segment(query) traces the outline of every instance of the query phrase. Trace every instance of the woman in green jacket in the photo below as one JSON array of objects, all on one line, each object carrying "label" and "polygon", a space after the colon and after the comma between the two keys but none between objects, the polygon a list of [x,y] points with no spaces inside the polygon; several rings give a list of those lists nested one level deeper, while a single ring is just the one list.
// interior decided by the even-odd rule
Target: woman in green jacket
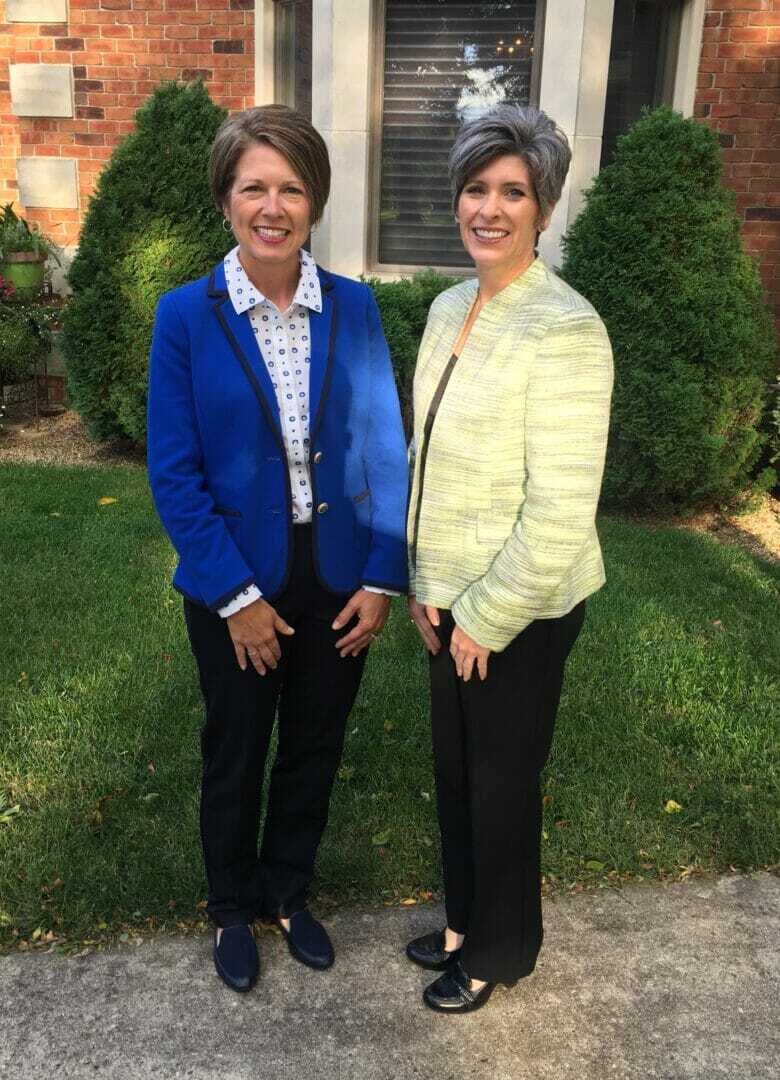
[{"label": "woman in green jacket", "polygon": [[595,520],[606,447],[612,379],[611,349],[604,325],[590,304],[549,270],[536,255],[538,236],[547,226],[570,165],[567,137],[539,110],[503,104],[461,128],[450,154],[450,171],[456,220],[478,275],[442,293],[431,306],[414,380],[414,472],[409,515],[410,613],[430,654],[433,738],[446,900],[447,927],[410,942],[406,954],[422,967],[443,972],[424,992],[425,1003],[441,1012],[468,1012],[484,1004],[497,981],[509,984],[532,972],[542,941],[540,873],[541,807],[540,774],[549,753],[566,660],[583,624],[585,599],[605,582]]}]

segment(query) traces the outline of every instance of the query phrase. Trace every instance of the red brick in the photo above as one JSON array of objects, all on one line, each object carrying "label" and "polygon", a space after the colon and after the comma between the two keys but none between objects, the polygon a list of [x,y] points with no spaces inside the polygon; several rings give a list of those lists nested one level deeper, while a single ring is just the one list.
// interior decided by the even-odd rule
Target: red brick
[{"label": "red brick", "polygon": [[780,8],[776,5],[774,10],[751,14],[749,20],[751,26],[780,26]]},{"label": "red brick", "polygon": [[100,0],[100,8],[104,10],[111,11],[130,10],[133,5],[133,0]]},{"label": "red brick", "polygon": [[747,162],[752,161],[755,153],[751,148],[725,148],[721,150],[721,158],[725,163],[742,162]]},{"label": "red brick", "polygon": [[194,26],[166,26],[164,32],[164,37],[168,39],[176,39],[181,40],[196,39],[198,36],[198,29]]},{"label": "red brick", "polygon": [[76,116],[80,119],[104,119],[104,113],[102,108],[91,106],[81,106],[76,108]]},{"label": "red brick", "polygon": [[100,29],[100,34],[102,38],[111,39],[129,39],[132,35],[132,29],[130,26],[115,25],[111,26],[102,26]]},{"label": "red brick", "polygon": [[739,103],[726,102],[712,105],[711,114],[713,118],[724,117],[733,117],[741,115],[742,107]]},{"label": "red brick", "polygon": [[63,31],[67,29],[67,23],[62,23],[60,24],[52,24],[40,25],[38,31],[41,36],[45,36],[54,37],[63,35]]},{"label": "red brick", "polygon": [[76,133],[74,136],[74,141],[77,145],[84,146],[101,146],[105,145],[105,138],[103,134],[81,133]]},{"label": "red brick", "polygon": [[731,166],[732,176],[739,177],[757,178],[764,177],[769,175],[770,165],[765,163],[759,163],[752,162],[748,163],[736,163]]},{"label": "red brick", "polygon": [[718,7],[724,10],[738,10],[742,12],[751,11],[760,11],[764,9],[765,5],[764,0],[717,0]]},{"label": "red brick", "polygon": [[759,74],[763,75],[767,69],[767,62],[761,59],[751,58],[753,59],[731,60],[725,61],[726,67],[726,72],[733,72],[743,74]]},{"label": "red brick", "polygon": [[734,27],[730,33],[730,41],[735,42],[766,42],[767,38],[767,33],[766,29],[759,27]]},{"label": "red brick", "polygon": [[745,44],[722,44],[718,46],[718,56],[725,59],[738,59],[745,56]]}]

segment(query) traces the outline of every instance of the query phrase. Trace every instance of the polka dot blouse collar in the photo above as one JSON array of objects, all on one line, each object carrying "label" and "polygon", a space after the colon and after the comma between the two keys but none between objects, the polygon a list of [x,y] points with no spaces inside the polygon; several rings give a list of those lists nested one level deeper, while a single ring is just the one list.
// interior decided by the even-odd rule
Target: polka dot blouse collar
[{"label": "polka dot blouse collar", "polygon": [[[267,299],[250,281],[238,257],[239,249],[238,245],[225,256],[223,261],[227,290],[237,315],[250,310]],[[306,249],[300,249],[301,272],[293,303],[307,308],[319,314],[322,310],[322,301],[320,284],[315,261]]]}]

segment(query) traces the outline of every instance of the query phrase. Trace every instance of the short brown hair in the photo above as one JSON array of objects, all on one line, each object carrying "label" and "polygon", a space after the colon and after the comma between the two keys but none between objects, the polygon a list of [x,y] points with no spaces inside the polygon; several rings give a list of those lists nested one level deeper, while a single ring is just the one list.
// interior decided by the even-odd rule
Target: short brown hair
[{"label": "short brown hair", "polygon": [[209,165],[209,176],[212,195],[219,211],[223,212],[233,184],[238,163],[244,152],[253,145],[263,143],[271,146],[287,159],[305,186],[312,208],[312,226],[320,220],[329,196],[331,172],[327,147],[321,136],[306,117],[292,108],[283,105],[271,104],[247,109],[226,118],[218,130],[212,146]]}]

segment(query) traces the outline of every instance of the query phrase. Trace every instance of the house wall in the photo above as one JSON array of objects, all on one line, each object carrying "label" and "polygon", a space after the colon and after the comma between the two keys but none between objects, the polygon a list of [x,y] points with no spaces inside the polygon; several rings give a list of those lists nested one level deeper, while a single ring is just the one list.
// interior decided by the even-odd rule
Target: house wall
[{"label": "house wall", "polygon": [[[12,201],[63,246],[73,248],[96,180],[117,143],[133,129],[133,113],[162,79],[189,79],[202,75],[214,100],[232,111],[273,99],[273,0],[35,0],[0,0],[0,202]],[[759,258],[763,280],[776,311],[780,315],[780,137],[776,125],[780,63],[780,0],[685,0],[681,51],[674,91],[674,106],[697,117],[717,131],[723,150],[726,182],[735,190],[746,244]],[[370,199],[368,154],[373,117],[369,92],[372,4],[367,0],[318,0],[315,6],[314,117],[330,143],[334,161],[334,198],[314,243],[316,254],[334,269],[355,275],[366,269]],[[576,151],[572,172],[551,229],[544,239],[546,258],[556,263],[559,238],[581,206],[582,194],[597,169],[613,0],[547,0],[547,24],[541,92],[542,106],[563,117]],[[54,65],[72,79],[72,116],[55,118],[13,115],[8,65]],[[45,159],[62,170],[65,188],[68,167],[76,173],[71,206],[36,207],[19,201],[16,161],[20,158],[36,167]],[[61,11],[61,22],[16,22],[5,19],[25,11]],[[328,31],[341,25],[352,27],[346,38]],[[568,49],[574,59],[568,66],[559,62]],[[704,22],[701,58],[698,45],[702,18]]]},{"label": "house wall", "polygon": [[722,148],[725,181],[735,192],[746,248],[758,257],[761,274],[776,318],[780,318],[780,129],[777,122],[780,97],[780,0],[708,0],[694,114],[717,132]]},{"label": "house wall", "polygon": [[[133,130],[133,114],[162,80],[203,78],[214,101],[233,111],[254,105],[254,0],[68,0],[66,22],[50,23],[6,22],[6,0],[0,0],[0,202],[19,201],[16,158],[58,158],[77,161],[77,206],[69,209],[21,206],[29,220],[35,221],[60,244],[69,248],[77,243],[80,224],[100,173],[118,142]],[[8,64],[70,65],[73,79],[73,116],[65,118],[15,116],[12,110]],[[25,0],[15,0],[14,15],[22,11]]]}]

